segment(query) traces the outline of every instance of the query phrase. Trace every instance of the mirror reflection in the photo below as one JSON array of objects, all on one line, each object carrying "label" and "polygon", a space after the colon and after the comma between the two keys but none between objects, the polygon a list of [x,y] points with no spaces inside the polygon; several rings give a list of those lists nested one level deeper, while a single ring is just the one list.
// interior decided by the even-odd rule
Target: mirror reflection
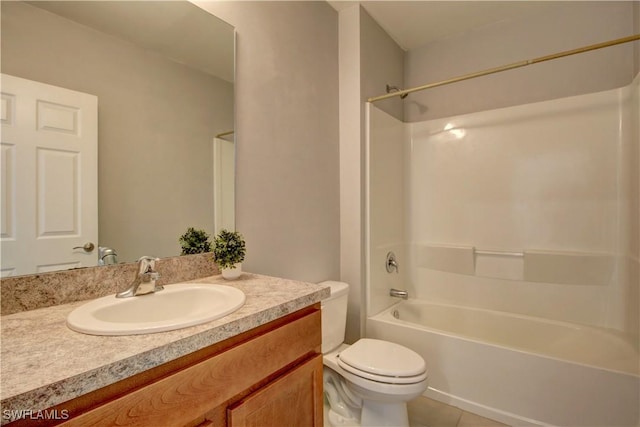
[{"label": "mirror reflection", "polygon": [[2,2],[2,199],[2,273],[3,277],[94,265],[98,264],[99,248],[112,249],[105,261],[131,262],[143,255],[164,257],[180,255],[179,237],[190,227],[204,230],[211,235],[221,228],[234,228],[234,138],[233,131],[234,69],[234,28],[190,2],[174,1],[115,2],[109,1],[43,1],[39,2]]}]

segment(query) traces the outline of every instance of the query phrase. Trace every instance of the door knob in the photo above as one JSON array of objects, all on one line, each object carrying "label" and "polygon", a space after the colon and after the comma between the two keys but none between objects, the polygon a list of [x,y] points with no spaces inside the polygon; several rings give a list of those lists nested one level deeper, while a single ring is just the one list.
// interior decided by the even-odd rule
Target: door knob
[{"label": "door knob", "polygon": [[95,248],[95,246],[92,242],[88,242],[83,245],[84,246],[73,247],[73,249],[83,249],[84,251],[88,253],[92,252]]}]

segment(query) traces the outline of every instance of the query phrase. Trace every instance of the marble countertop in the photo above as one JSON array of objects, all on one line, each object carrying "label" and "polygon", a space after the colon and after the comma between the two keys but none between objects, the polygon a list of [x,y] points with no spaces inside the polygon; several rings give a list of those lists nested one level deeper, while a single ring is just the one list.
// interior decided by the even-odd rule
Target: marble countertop
[{"label": "marble countertop", "polygon": [[311,305],[329,296],[329,287],[303,282],[244,273],[238,280],[227,281],[218,275],[191,281],[201,283],[223,284],[236,287],[246,294],[245,306],[228,316],[200,325],[172,331],[145,335],[117,336],[97,336],[81,334],[66,328],[66,316],[83,302],[77,302],[1,316],[1,369],[0,392],[3,424],[9,421],[5,415],[9,411],[29,410],[36,411],[48,408],[224,340]]}]

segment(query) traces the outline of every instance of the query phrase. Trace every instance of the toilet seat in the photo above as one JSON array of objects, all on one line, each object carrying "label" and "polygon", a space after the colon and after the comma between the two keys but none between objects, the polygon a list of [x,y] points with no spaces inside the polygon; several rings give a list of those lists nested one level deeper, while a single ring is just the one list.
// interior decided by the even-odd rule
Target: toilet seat
[{"label": "toilet seat", "polygon": [[424,360],[418,354],[403,346],[393,343],[380,340],[364,338],[340,352],[337,359],[338,365],[347,372],[362,378],[380,383],[391,384],[414,384],[424,381],[427,377],[426,366]]}]

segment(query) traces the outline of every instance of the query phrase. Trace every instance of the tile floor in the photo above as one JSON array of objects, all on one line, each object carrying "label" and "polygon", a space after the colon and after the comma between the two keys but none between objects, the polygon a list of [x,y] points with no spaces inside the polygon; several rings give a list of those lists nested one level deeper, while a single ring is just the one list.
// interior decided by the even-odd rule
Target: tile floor
[{"label": "tile floor", "polygon": [[477,415],[443,403],[422,396],[407,403],[410,421],[412,427],[507,427],[507,425]]},{"label": "tile floor", "polygon": [[[408,409],[411,427],[508,427],[507,425],[482,417],[425,397],[420,397],[408,403]],[[328,404],[325,400],[324,427],[330,427],[328,420]],[[342,427],[350,427],[347,423]]]}]

